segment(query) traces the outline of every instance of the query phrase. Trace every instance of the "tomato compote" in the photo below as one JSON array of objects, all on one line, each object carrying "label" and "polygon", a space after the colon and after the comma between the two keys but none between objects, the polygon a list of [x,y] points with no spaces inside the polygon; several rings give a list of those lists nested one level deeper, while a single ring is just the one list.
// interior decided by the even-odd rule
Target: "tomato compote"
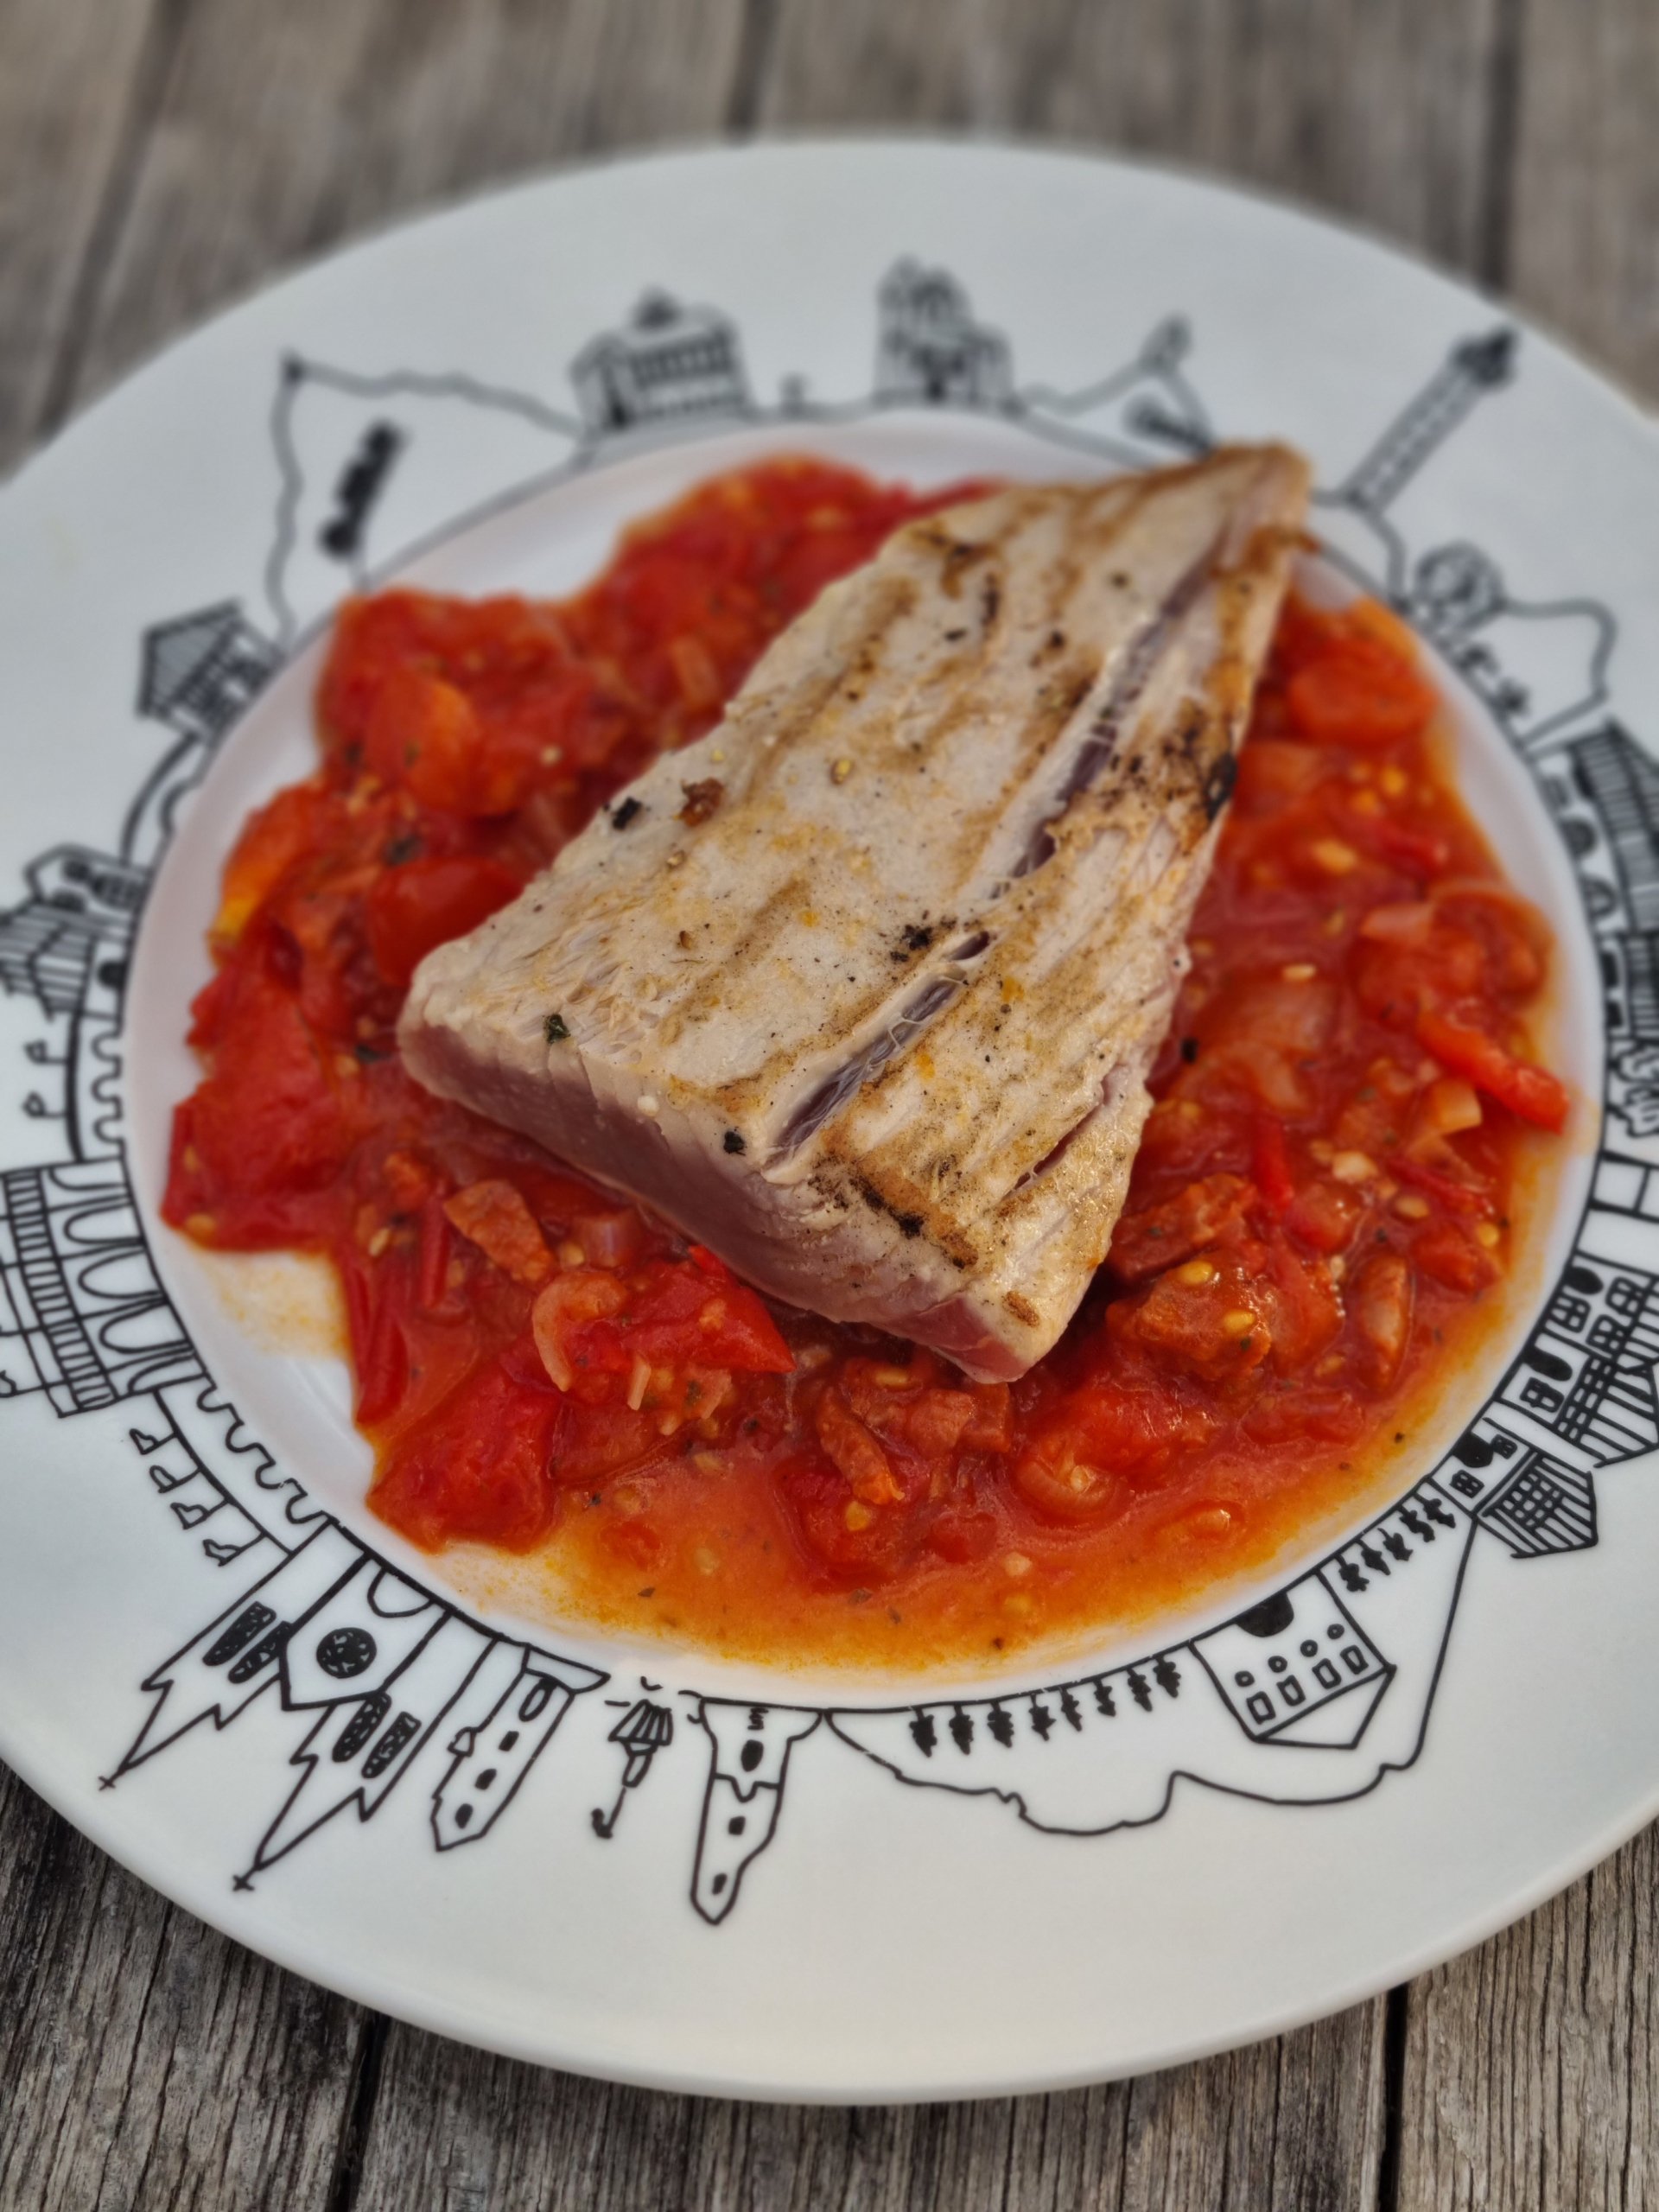
[{"label": "tomato compote", "polygon": [[709,729],[770,639],[901,521],[946,502],[793,459],[715,479],[632,532],[594,584],[562,604],[385,593],[343,608],[317,696],[321,765],[251,817],[230,860],[191,1035],[205,1074],[176,1115],[165,1216],[203,1245],[324,1254],[342,1285],[359,1424],[377,1448],[372,1508],[418,1546],[535,1555],[554,1604],[758,1657],[924,1660],[987,1656],[1063,1631],[1135,1618],[1252,1566],[1373,1484],[1436,1391],[1452,1384],[1511,1258],[1527,1130],[1561,1128],[1567,1094],[1529,1055],[1525,1019],[1547,976],[1548,932],[1507,885],[1439,763],[1435,698],[1402,627],[1380,607],[1287,605],[1261,689],[1128,1198],[1107,1266],[1057,1351],[1013,1387],[976,1385],[914,1345],[768,1305],[718,1261],[518,1137],[423,1092],[403,1072],[393,1036],[404,992],[421,957],[511,899],[611,794],[658,753]]}]

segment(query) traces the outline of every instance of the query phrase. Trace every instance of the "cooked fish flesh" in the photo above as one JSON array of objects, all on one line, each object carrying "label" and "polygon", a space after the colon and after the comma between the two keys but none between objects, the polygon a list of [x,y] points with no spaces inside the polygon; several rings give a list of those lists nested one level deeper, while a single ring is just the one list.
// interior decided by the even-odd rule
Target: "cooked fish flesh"
[{"label": "cooked fish flesh", "polygon": [[1013,487],[903,527],[871,563],[833,586],[772,645],[711,734],[654,763],[511,906],[423,961],[406,1002],[401,1049],[414,1075],[658,1211],[768,1294],[837,1319],[870,1323],[935,1348],[981,1380],[1017,1377],[1056,1342],[1107,1251],[1149,1104],[1144,1080],[1173,1011],[1191,914],[1205,877],[1305,510],[1308,471],[1294,452],[1271,445],[1224,448],[1193,465],[1103,483]]}]

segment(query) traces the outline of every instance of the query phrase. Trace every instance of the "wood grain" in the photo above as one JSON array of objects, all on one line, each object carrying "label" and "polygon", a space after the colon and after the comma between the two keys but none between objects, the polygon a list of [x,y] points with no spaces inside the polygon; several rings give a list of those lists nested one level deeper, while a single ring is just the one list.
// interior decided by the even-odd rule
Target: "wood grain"
[{"label": "wood grain", "polygon": [[1459,268],[1478,267],[1488,219],[1494,58],[1502,42],[1498,0],[1025,0],[1015,9],[988,0],[938,0],[903,7],[887,0],[781,0],[776,50],[758,111],[766,124],[915,124],[1066,137],[1192,163],[1296,195],[1381,229]]},{"label": "wood grain", "polygon": [[1646,0],[1525,0],[1516,103],[1511,244],[1506,274],[1518,300],[1628,381],[1649,404],[1659,400],[1659,11]]},{"label": "wood grain", "polygon": [[161,0],[109,0],[99,10],[52,0],[10,0],[0,22],[0,470],[9,467],[38,435],[52,412],[58,363],[83,313],[89,273],[98,264],[113,207],[144,139],[156,71],[168,43],[169,28]]},{"label": "wood grain", "polygon": [[1637,2212],[1659,2200],[1659,1830],[1649,1830],[1573,1889],[1498,1939],[1417,1982],[1410,1991],[1401,2104],[1399,2212]]},{"label": "wood grain", "polygon": [[71,390],[81,403],[172,334],[296,262],[423,205],[567,158],[667,138],[712,136],[725,124],[743,53],[743,0],[194,0],[133,175],[129,203],[97,288],[91,332]]},{"label": "wood grain", "polygon": [[31,2212],[189,2212],[223,2206],[324,2207],[348,2113],[367,2016],[219,1937],[114,1865],[0,1769],[0,2206]]},{"label": "wood grain", "polygon": [[962,2212],[1071,2212],[1081,2205],[1112,2212],[1365,2212],[1375,2204],[1381,2141],[1380,2003],[1271,2044],[1133,2083],[1059,2095],[982,2103],[834,2110],[674,2098],[545,2075],[394,2027],[365,2157],[356,2212],[477,2212],[512,2204],[559,2212],[717,2207],[726,2212],[897,2212],[930,2205]]}]

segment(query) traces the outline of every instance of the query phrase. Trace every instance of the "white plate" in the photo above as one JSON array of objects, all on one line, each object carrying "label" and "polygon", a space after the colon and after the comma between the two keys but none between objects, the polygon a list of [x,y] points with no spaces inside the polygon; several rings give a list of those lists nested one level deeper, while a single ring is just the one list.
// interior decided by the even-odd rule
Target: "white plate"
[{"label": "white plate", "polygon": [[[1635,411],[1553,346],[1469,293],[1352,236],[1196,182],[1068,156],[914,143],[779,146],[670,156],[553,179],[425,221],[340,256],[219,321],[96,408],[0,499],[8,709],[0,925],[0,1751],[87,1833],[182,1904],[289,1967],[423,2024],[536,2060],[663,2086],[797,2098],[882,2100],[1020,2090],[1138,2070],[1284,2028],[1422,1968],[1530,1907],[1659,1810],[1659,1610],[1652,1602],[1659,1449],[1659,783],[1643,725],[1659,676],[1659,449]],[[1146,466],[1227,435],[1290,437],[1318,463],[1320,527],[1341,572],[1393,597],[1438,654],[1459,710],[1462,775],[1511,868],[1552,912],[1564,950],[1556,1050],[1587,1095],[1529,1299],[1382,1518],[1311,1541],[1274,1579],[1142,1640],[957,1686],[793,1677],[477,1612],[369,1516],[338,1369],[259,1347],[154,1213],[169,1106],[191,1079],[180,1036],[224,845],[250,800],[301,770],[319,633],[341,591],[397,572],[454,589],[569,588],[599,563],[619,522],[749,453],[803,445],[912,479]]]}]

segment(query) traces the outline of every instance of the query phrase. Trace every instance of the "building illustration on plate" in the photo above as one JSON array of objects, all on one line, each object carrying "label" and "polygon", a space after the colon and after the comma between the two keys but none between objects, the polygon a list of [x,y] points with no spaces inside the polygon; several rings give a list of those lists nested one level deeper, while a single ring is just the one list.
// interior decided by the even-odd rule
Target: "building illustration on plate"
[{"label": "building illustration on plate", "polygon": [[626,328],[596,337],[577,355],[569,370],[585,429],[598,438],[692,415],[744,415],[751,404],[736,327],[728,318],[710,308],[683,306],[665,291],[652,290],[641,299]]},{"label": "building illustration on plate", "polygon": [[964,288],[948,272],[906,258],[897,263],[882,281],[878,296],[877,396],[888,402],[918,401],[986,408],[1005,405],[1014,397],[1011,351],[1003,335],[975,321]]},{"label": "building illustration on plate", "polygon": [[204,774],[226,734],[273,675],[282,658],[278,647],[245,619],[238,601],[226,601],[149,628],[143,642],[137,713],[174,730],[175,740],[141,789],[128,815],[122,840],[122,855],[128,864],[147,870],[156,863],[172,832],[175,809]]},{"label": "building illustration on plate", "polygon": [[0,1173],[0,1386],[8,1395],[41,1389],[60,1415],[88,1411],[202,1370],[151,1268],[131,1197],[119,1131],[118,1040],[129,945],[146,879],[130,862],[75,846],[47,853],[27,871],[28,899],[0,920],[0,982],[10,993],[33,992],[45,1018],[43,1035],[30,1047],[30,1060],[50,1086],[31,1091],[25,1107],[56,1156]]},{"label": "building illustration on plate", "polygon": [[165,842],[178,799],[200,779],[226,729],[270,675],[276,652],[230,601],[152,627],[143,641],[138,711],[172,729],[175,741],[142,790],[127,819],[120,854],[64,845],[28,868],[24,902],[0,917],[0,982],[8,993],[35,997],[44,1019],[43,1034],[29,1047],[32,1062],[56,1083],[31,1093],[25,1111],[54,1135],[50,1158],[0,1173],[0,1363],[9,1391],[43,1389],[60,1414],[86,1411],[202,1374],[199,1360],[156,1276],[132,1200],[120,1127],[118,1043],[130,944],[152,865]]}]

